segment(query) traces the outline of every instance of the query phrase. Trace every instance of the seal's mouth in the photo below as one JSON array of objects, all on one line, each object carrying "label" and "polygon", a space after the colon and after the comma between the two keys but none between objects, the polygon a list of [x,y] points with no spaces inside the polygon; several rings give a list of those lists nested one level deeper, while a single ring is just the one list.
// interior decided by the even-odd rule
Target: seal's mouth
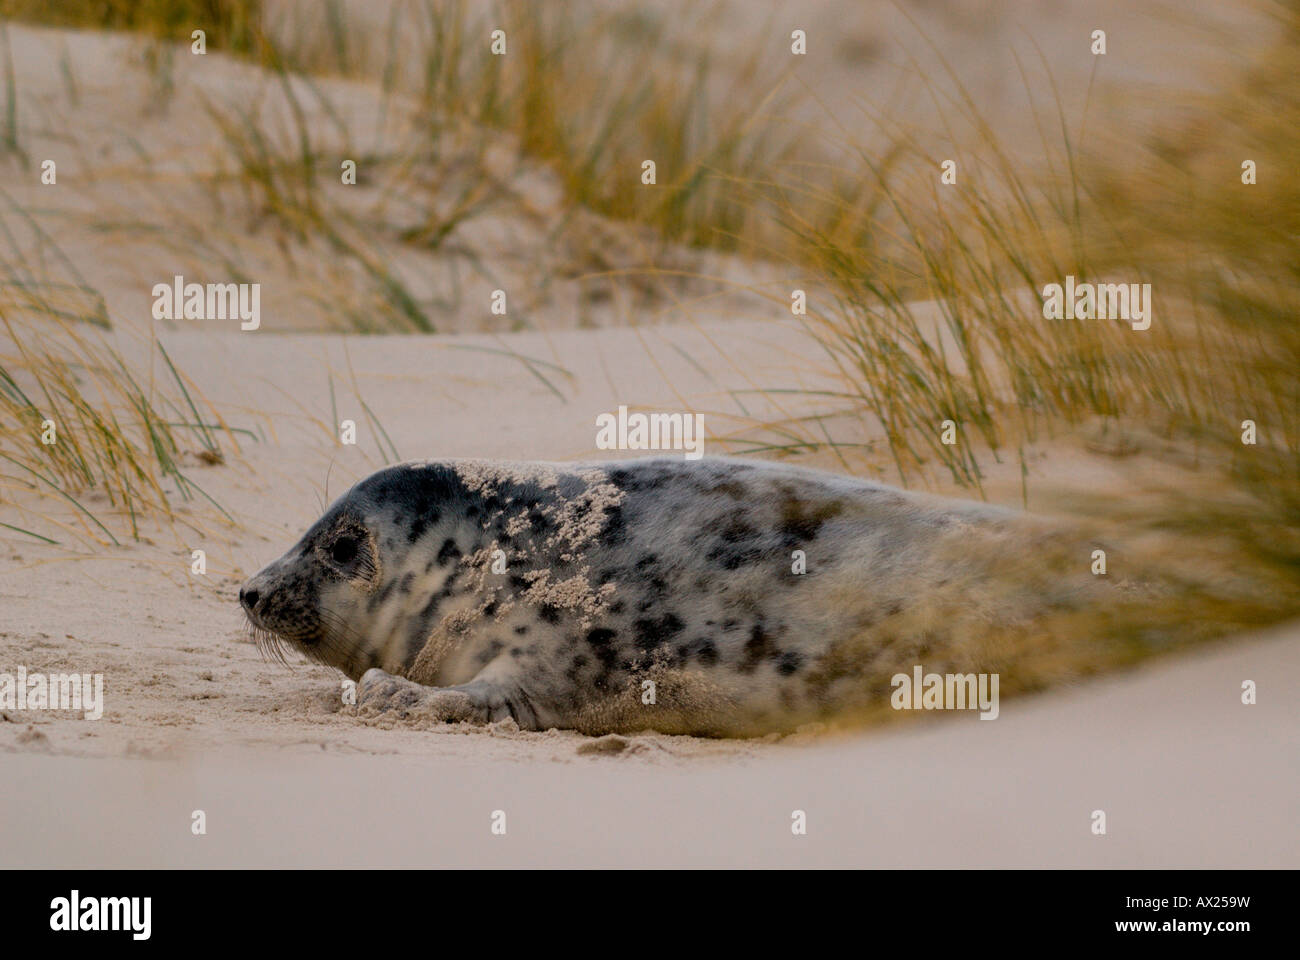
[{"label": "seal's mouth", "polygon": [[249,631],[260,650],[283,662],[283,646],[287,644],[307,652],[322,641],[322,632],[318,624],[312,623],[310,617],[304,617],[296,610],[289,619],[294,622],[285,625],[282,615],[273,617],[274,623],[267,622],[268,600],[275,600],[257,589],[246,586],[239,591],[239,601],[246,618]]},{"label": "seal's mouth", "polygon": [[289,654],[298,654],[313,662],[347,671],[360,667],[362,672],[370,665],[366,651],[372,647],[367,636],[359,631],[337,612],[318,604],[315,594],[295,587],[292,583],[287,588],[273,583],[268,586],[266,578],[255,578],[239,592],[240,605],[245,617],[245,632],[248,639],[255,645],[265,661],[288,665],[295,661]]},{"label": "seal's mouth", "polygon": [[257,624],[252,617],[246,615],[245,632],[247,638],[252,641],[265,661],[275,661],[287,665],[288,662],[285,655],[285,647],[286,641],[271,631]]},{"label": "seal's mouth", "polygon": [[291,648],[313,659],[321,660],[320,645],[323,639],[321,632],[317,630],[288,633],[271,629],[262,624],[256,617],[246,612],[245,633],[265,660],[288,665],[286,654]]}]

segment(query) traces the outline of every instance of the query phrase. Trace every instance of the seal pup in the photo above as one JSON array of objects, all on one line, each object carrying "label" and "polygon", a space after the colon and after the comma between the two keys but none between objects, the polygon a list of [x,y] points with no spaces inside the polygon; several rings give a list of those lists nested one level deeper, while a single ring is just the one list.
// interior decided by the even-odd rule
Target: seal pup
[{"label": "seal pup", "polygon": [[286,645],[359,681],[358,714],[419,722],[515,720],[522,729],[573,728],[590,734],[644,730],[715,735],[748,734],[781,728],[889,696],[889,675],[927,653],[954,664],[971,661],[935,637],[950,617],[926,597],[946,593],[968,618],[995,622],[1006,605],[981,593],[982,568],[1020,536],[1023,519],[1012,510],[912,493],[856,478],[770,462],[723,458],[651,459],[576,464],[433,460],[389,466],[362,480],[332,505],[291,550],[249,579],[238,595],[261,647],[276,654]]}]

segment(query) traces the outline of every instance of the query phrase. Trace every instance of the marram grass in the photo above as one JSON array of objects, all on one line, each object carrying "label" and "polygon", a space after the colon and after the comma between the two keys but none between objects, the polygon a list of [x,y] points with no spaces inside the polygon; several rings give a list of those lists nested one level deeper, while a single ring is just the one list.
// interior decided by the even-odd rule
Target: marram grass
[{"label": "marram grass", "polygon": [[[1100,424],[1115,451],[1144,465],[1139,486],[1072,495],[1052,506],[1115,538],[1126,569],[1157,589],[1104,604],[1057,611],[1023,630],[985,629],[985,653],[1001,665],[1006,692],[1034,689],[1200,641],[1293,618],[1300,610],[1300,185],[1293,171],[1300,146],[1300,11],[1278,5],[1281,36],[1271,55],[1222,93],[1204,100],[1195,116],[1156,131],[1148,141],[1081,154],[1064,119],[1057,121],[1058,139],[1044,143],[1055,169],[1026,171],[999,142],[995,127],[965,102],[990,162],[961,164],[957,185],[940,184],[938,161],[905,135],[886,158],[861,154],[864,205],[850,202],[820,169],[752,186],[781,206],[783,223],[803,244],[801,264],[827,292],[803,320],[842,384],[815,419],[784,427],[793,447],[843,449],[862,429],[826,433],[826,414],[862,418],[868,431],[882,428],[889,456],[885,471],[908,485],[946,479],[980,493],[991,461],[1024,459],[1026,448],[1085,435]],[[1136,331],[1127,320],[1045,318],[1042,289],[1069,276],[1096,282],[1151,283],[1155,305],[1151,328]],[[961,620],[957,606],[934,636],[934,656],[962,649],[943,640]],[[1011,569],[992,581],[1005,587],[1035,573]],[[979,622],[966,622],[962,643],[981,635]],[[943,442],[945,421],[956,426],[954,443]],[[1258,180],[1249,184],[1244,160],[1253,160]],[[869,209],[871,228],[852,220]]]},{"label": "marram grass", "polygon": [[34,311],[25,297],[13,298],[11,288],[0,288],[0,477],[0,501],[6,506],[6,528],[43,542],[116,545],[139,536],[142,519],[176,520],[173,503],[200,499],[225,514],[183,465],[187,452],[198,462],[221,463],[226,449],[236,447],[234,433],[176,369],[160,343],[153,343],[158,382],[142,383],[102,332],[89,324],[48,311]]}]

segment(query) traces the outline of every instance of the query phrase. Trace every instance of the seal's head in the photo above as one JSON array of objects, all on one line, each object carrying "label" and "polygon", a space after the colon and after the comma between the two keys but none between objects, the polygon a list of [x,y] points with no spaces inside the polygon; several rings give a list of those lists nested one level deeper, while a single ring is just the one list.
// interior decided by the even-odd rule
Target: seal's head
[{"label": "seal's head", "polygon": [[383,573],[374,531],[364,513],[338,505],[321,518],[292,549],[250,578],[240,590],[239,600],[254,630],[254,636],[263,652],[281,658],[283,641],[316,660],[345,670],[363,655],[369,641],[363,629],[365,599],[378,587]]},{"label": "seal's head", "polygon": [[327,511],[290,550],[249,579],[240,590],[239,600],[252,626],[254,639],[265,654],[282,659],[284,644],[356,678],[373,666],[399,670],[406,649],[394,638],[405,631],[401,590],[384,590],[404,577],[413,549],[438,525],[438,514],[451,492],[442,471],[417,465],[401,465],[383,470],[356,485]]}]

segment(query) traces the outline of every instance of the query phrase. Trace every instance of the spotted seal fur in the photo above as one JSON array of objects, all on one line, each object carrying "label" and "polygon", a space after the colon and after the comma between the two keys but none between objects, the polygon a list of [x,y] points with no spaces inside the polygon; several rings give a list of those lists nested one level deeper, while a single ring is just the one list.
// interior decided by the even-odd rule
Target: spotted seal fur
[{"label": "spotted seal fur", "polygon": [[[239,601],[258,632],[274,649],[283,643],[358,680],[358,712],[430,721],[514,719],[522,729],[570,728],[595,733],[648,729],[707,734],[751,733],[783,726],[888,695],[888,673],[926,653],[933,623],[908,625],[904,614],[926,594],[953,582],[954,563],[994,552],[1020,521],[1012,510],[918,494],[847,476],[750,459],[654,459],[574,464],[433,460],[390,466],[361,481],[331,506],[292,549],[248,580]],[[977,578],[967,578],[959,601],[981,617]]]}]

